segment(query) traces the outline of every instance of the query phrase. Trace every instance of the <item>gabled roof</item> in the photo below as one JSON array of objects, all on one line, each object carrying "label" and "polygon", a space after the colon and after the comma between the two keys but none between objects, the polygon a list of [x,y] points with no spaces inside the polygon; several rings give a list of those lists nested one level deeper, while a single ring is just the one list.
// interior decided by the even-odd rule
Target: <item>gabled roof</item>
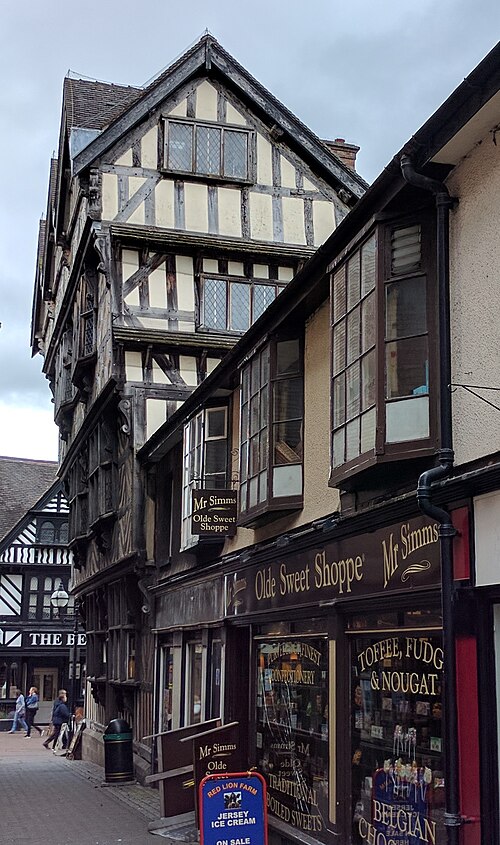
[{"label": "gabled roof", "polygon": [[56,462],[32,460],[10,457],[0,457],[0,541],[41,498],[55,482],[58,466]]},{"label": "gabled roof", "polygon": [[[197,76],[208,74],[216,78],[222,78],[235,93],[265,120],[270,127],[276,126],[287,142],[294,146],[303,157],[321,170],[333,185],[348,192],[352,204],[365,192],[366,182],[346,165],[309,129],[254,78],[210,35],[206,35],[143,90],[99,83],[65,87],[65,93],[71,91],[72,103],[80,121],[94,122],[86,128],[102,129],[99,135],[75,156],[73,163],[74,173],[78,174],[100,157],[119,139],[139,123],[182,85]],[[92,96],[88,108],[80,101],[86,91]],[[78,80],[65,80],[74,84]]]}]

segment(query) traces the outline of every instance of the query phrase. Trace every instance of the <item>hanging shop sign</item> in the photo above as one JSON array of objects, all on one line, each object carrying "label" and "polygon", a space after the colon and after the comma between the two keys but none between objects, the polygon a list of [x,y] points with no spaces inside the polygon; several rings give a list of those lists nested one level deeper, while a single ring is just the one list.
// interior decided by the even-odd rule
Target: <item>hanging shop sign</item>
[{"label": "hanging shop sign", "polygon": [[440,550],[438,524],[422,516],[375,531],[344,539],[286,556],[266,564],[242,569],[226,576],[225,592],[226,616],[235,616],[245,613],[285,607],[294,607],[322,601],[350,598],[372,594],[385,594],[437,586],[440,582]]},{"label": "hanging shop sign", "polygon": [[86,647],[86,634],[82,633],[75,634],[74,632],[67,631],[61,632],[32,631],[24,633],[24,647],[50,647],[48,648],[58,647],[66,648],[75,646],[75,638],[77,647]]},{"label": "hanging shop sign", "polygon": [[244,765],[244,756],[240,737],[239,722],[234,722],[210,730],[197,736],[193,737],[193,753],[195,784],[199,785],[203,778],[211,774],[223,774],[227,772],[237,770]]},{"label": "hanging shop sign", "polygon": [[200,784],[199,798],[200,840],[202,845],[267,845],[266,786],[263,776],[256,772],[228,774],[224,777],[215,775],[206,777]]},{"label": "hanging shop sign", "polygon": [[192,492],[192,503],[191,534],[209,537],[222,537],[233,536],[236,532],[237,504],[237,490],[224,490],[196,489]]}]

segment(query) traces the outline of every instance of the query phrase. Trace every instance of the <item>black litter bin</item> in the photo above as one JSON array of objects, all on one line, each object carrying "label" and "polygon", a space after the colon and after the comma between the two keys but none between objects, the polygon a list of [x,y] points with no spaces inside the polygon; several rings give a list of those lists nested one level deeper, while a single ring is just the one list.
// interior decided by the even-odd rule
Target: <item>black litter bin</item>
[{"label": "black litter bin", "polygon": [[134,780],[133,765],[132,734],[131,728],[125,720],[119,719],[112,719],[104,731],[105,771],[105,783],[122,783]]}]

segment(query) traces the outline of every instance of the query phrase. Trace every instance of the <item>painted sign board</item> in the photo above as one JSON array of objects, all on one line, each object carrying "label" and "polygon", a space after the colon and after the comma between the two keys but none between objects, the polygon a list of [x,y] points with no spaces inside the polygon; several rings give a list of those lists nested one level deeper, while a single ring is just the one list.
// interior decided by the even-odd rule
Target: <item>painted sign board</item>
[{"label": "painted sign board", "polygon": [[192,534],[211,538],[233,536],[236,532],[237,506],[237,490],[231,490],[193,489],[192,494],[192,506],[191,529]]},{"label": "painted sign board", "polygon": [[216,775],[208,776],[202,780],[199,791],[200,845],[267,845],[266,783],[262,775],[256,772],[244,772],[242,773],[229,773],[224,776]]}]

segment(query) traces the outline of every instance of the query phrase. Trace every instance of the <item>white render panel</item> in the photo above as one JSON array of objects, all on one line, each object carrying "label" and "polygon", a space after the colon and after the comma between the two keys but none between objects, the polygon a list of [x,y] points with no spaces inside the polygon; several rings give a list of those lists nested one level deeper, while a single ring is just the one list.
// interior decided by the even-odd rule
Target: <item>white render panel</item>
[{"label": "white render panel", "polygon": [[217,259],[207,258],[203,258],[203,273],[218,273],[218,263]]},{"label": "white render panel", "polygon": [[185,228],[189,231],[204,232],[208,232],[208,186],[203,184],[185,182],[184,187],[185,209]]},{"label": "white render panel", "polygon": [[199,120],[217,121],[217,91],[206,79],[196,88],[196,118]]},{"label": "white render panel", "polygon": [[240,189],[218,188],[218,205],[219,227],[219,234],[227,236],[241,237],[241,194]]},{"label": "white render panel", "polygon": [[181,332],[195,332],[195,326],[194,322],[180,321],[178,321],[178,331]]},{"label": "white render panel", "polygon": [[183,100],[170,110],[168,112],[169,115],[181,117],[185,117],[187,113],[187,98],[184,98]]},{"label": "white render panel", "polygon": [[157,363],[157,362],[153,360],[152,365],[152,371],[153,383],[158,384],[171,384],[171,383],[167,376],[161,368]]},{"label": "white render panel", "polygon": [[500,584],[500,491],[494,491],[474,498],[473,502],[474,516],[476,586]]},{"label": "white render panel", "polygon": [[149,293],[149,302],[151,307],[156,307],[166,309],[167,305],[166,274],[164,263],[159,268],[155,269],[148,277]]},{"label": "white render panel", "polygon": [[312,204],[313,208],[314,245],[319,246],[328,238],[335,228],[334,209],[333,205],[326,201],[314,200]]},{"label": "white render panel", "polygon": [[303,177],[303,185],[305,190],[308,191],[318,191],[318,190],[317,186],[310,181],[307,177]]},{"label": "white render panel", "polygon": [[149,398],[151,399],[146,399],[146,435],[147,439],[166,421],[167,415],[167,407],[166,400]]},{"label": "white render panel", "polygon": [[227,102],[226,107],[226,115],[227,123],[231,124],[242,125],[246,125],[247,121],[243,115],[233,107],[231,103]]},{"label": "white render panel", "polygon": [[272,171],[272,148],[270,143],[261,135],[257,133],[257,180],[258,184],[271,186],[273,184]]},{"label": "white render panel", "polygon": [[144,328],[148,328],[162,330],[168,330],[168,320],[159,318],[155,318],[145,317],[139,314],[139,315],[135,314],[140,323]]},{"label": "white render panel", "polygon": [[228,274],[235,276],[244,276],[244,267],[243,262],[237,261],[228,261]]},{"label": "white render panel", "polygon": [[158,151],[157,147],[158,141],[158,132],[156,124],[141,138],[141,164],[143,168],[157,169],[158,165]]},{"label": "white render panel", "polygon": [[180,355],[179,358],[180,374],[187,386],[197,386],[197,359],[191,356]]},{"label": "white render panel", "polygon": [[253,267],[253,277],[261,279],[269,279],[269,269],[268,265],[254,264]]},{"label": "white render panel", "polygon": [[127,382],[143,382],[142,353],[140,352],[125,350],[125,376]]},{"label": "white render panel", "polygon": [[122,281],[125,282],[139,269],[139,254],[137,250],[123,249],[121,254],[122,264]]},{"label": "white render panel", "polygon": [[207,375],[211,373],[216,367],[220,362],[221,359],[209,358],[207,358],[206,367],[206,369]]},{"label": "white render panel", "polygon": [[156,223],[157,227],[170,228],[174,228],[174,182],[168,179],[164,179],[157,184],[155,195]]},{"label": "white render panel", "polygon": [[251,239],[273,241],[272,196],[265,194],[250,193],[250,229]]},{"label": "white render panel", "polygon": [[282,155],[280,157],[281,183],[282,187],[286,187],[294,189],[296,188],[296,171],[294,166]]},{"label": "white render panel", "polygon": [[126,296],[124,297],[124,301],[125,305],[133,307],[140,307],[139,287],[137,286]]},{"label": "white render panel", "polygon": [[282,198],[283,211],[284,239],[286,243],[306,244],[304,217],[304,203],[300,198],[286,197]]},{"label": "white render panel", "polygon": [[142,202],[130,215],[127,220],[127,223],[131,224],[140,225],[145,225],[145,211],[144,202]]},{"label": "white render panel", "polygon": [[278,280],[288,282],[293,278],[294,273],[293,268],[280,266],[278,268]]},{"label": "white render panel", "polygon": [[126,150],[122,155],[115,160],[115,164],[123,166],[133,166],[132,148]]},{"label": "white render panel", "polygon": [[176,255],[176,283],[178,307],[180,311],[194,311],[194,280],[193,259],[189,256],[182,256]]},{"label": "white render panel", "polygon": [[102,173],[102,219],[107,220],[114,220],[118,212],[118,201],[117,178],[116,174]]}]

